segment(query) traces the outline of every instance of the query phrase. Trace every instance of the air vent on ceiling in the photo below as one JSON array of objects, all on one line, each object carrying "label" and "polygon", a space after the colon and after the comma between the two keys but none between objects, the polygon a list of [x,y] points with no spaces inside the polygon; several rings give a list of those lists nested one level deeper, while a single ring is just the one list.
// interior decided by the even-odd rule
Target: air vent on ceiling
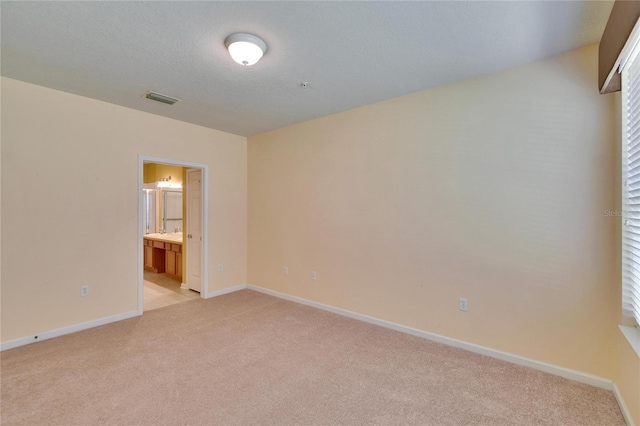
[{"label": "air vent on ceiling", "polygon": [[179,99],[164,95],[154,92],[150,91],[144,96],[148,99],[149,99],[167,104],[172,105],[181,100]]}]

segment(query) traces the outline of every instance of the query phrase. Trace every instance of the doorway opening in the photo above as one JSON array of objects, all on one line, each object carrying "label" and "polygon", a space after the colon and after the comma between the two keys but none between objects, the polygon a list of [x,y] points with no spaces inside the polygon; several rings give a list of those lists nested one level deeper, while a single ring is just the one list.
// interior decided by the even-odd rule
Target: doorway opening
[{"label": "doorway opening", "polygon": [[207,263],[205,262],[207,250],[207,220],[206,185],[207,165],[146,156],[139,156],[139,240],[138,310],[140,315],[146,311],[207,296]]}]

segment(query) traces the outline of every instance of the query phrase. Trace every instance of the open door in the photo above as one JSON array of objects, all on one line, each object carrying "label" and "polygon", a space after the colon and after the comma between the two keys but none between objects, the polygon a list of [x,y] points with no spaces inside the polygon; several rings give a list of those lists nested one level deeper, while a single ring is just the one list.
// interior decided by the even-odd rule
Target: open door
[{"label": "open door", "polygon": [[186,284],[189,289],[200,292],[202,291],[202,196],[202,169],[189,169],[187,172],[187,184],[186,188],[187,194],[187,238],[186,242],[187,246],[187,279]]}]

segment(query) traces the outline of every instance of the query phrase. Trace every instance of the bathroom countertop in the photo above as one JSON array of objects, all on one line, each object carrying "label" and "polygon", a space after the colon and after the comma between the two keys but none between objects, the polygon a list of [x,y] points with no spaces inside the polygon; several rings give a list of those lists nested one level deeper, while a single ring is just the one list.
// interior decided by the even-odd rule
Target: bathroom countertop
[{"label": "bathroom countertop", "polygon": [[173,243],[177,243],[182,244],[183,242],[183,235],[180,231],[179,233],[167,233],[163,234],[157,233],[147,234],[143,235],[143,238],[153,240]]}]

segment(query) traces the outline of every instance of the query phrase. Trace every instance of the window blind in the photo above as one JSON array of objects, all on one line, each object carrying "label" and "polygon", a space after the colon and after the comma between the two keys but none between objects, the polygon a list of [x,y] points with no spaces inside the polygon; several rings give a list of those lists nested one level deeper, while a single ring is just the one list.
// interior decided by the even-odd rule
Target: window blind
[{"label": "window blind", "polygon": [[623,157],[622,162],[623,182],[622,201],[623,205],[622,248],[622,306],[624,315],[635,318],[636,322],[640,325],[640,59],[638,55],[638,50],[637,46],[625,64],[622,74],[623,118]]}]

